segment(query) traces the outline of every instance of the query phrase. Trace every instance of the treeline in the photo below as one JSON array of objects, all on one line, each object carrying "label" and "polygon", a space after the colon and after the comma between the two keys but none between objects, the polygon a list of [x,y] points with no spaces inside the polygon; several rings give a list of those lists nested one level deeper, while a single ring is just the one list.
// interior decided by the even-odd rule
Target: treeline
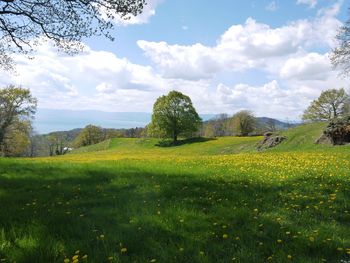
[{"label": "treeline", "polygon": [[118,129],[110,129],[88,124],[85,128],[81,129],[81,128],[68,131],[58,131],[43,135],[34,135],[30,137],[30,142],[26,151],[22,153],[22,155],[31,157],[63,155],[74,149],[95,144],[111,138],[139,138],[143,136],[144,128]]},{"label": "treeline", "polygon": [[200,136],[205,137],[239,136],[252,136],[261,135],[267,132],[273,132],[293,126],[293,124],[286,123],[270,118],[263,117],[259,118],[255,117],[251,111],[242,110],[231,116],[227,114],[223,113],[218,115],[212,119],[203,123],[200,129]]}]

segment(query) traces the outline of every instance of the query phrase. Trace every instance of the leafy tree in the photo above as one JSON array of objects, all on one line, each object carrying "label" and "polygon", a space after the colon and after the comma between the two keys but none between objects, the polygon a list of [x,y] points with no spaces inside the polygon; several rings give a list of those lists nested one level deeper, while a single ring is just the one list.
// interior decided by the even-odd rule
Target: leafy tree
[{"label": "leafy tree", "polygon": [[337,36],[338,43],[338,47],[334,48],[332,52],[330,57],[332,63],[335,68],[341,68],[342,72],[341,71],[342,75],[348,75],[350,72],[350,19],[349,19],[343,24],[345,25],[341,26]]},{"label": "leafy tree", "polygon": [[251,111],[243,110],[242,110],[233,115],[232,119],[231,120],[232,126],[234,133],[241,136],[245,136],[249,135],[249,133],[253,132],[256,126],[256,119]]},{"label": "leafy tree", "polygon": [[187,96],[177,91],[171,91],[168,95],[160,96],[156,101],[153,108],[152,122],[149,128],[154,132],[163,137],[172,138],[175,145],[180,135],[184,136],[188,136],[192,133],[197,131],[201,122],[201,119],[192,104],[191,99]]},{"label": "leafy tree", "polygon": [[313,101],[310,105],[304,112],[302,119],[306,121],[327,121],[341,117],[345,114],[348,109],[349,100],[349,96],[347,94],[344,89],[331,89],[322,92],[319,98]]},{"label": "leafy tree", "polygon": [[96,144],[104,140],[105,139],[105,135],[104,130],[100,127],[92,125],[87,125],[78,136],[76,139],[75,144],[76,147],[88,146],[91,145]]},{"label": "leafy tree", "polygon": [[81,40],[94,35],[102,35],[112,40],[114,40],[109,31],[114,27],[112,20],[118,16],[124,19],[128,19],[141,13],[146,0],[39,0],[0,0],[0,67],[10,70],[13,66],[12,53],[18,52],[26,54],[33,51],[35,46],[42,38],[52,40],[55,46],[64,51],[69,52],[76,52],[82,49]]},{"label": "leafy tree", "polygon": [[9,156],[16,157],[25,155],[27,148],[30,144],[30,138],[31,125],[29,121],[22,121],[18,119],[16,119],[7,129],[4,140],[3,147],[3,153],[5,156]]},{"label": "leafy tree", "polygon": [[11,125],[12,125],[16,122],[25,120],[29,121],[35,113],[37,105],[37,101],[31,94],[29,90],[13,86],[9,86],[0,90],[0,152],[3,151],[5,136]]},{"label": "leafy tree", "polygon": [[212,138],[216,137],[215,124],[214,122],[207,122],[207,124],[206,122],[204,126],[203,124],[203,129],[202,133],[204,137],[211,138]]}]

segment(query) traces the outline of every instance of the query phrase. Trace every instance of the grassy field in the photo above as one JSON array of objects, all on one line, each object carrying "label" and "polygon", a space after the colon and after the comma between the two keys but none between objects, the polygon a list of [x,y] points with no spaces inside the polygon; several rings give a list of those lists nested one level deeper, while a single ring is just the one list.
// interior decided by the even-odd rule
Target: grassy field
[{"label": "grassy field", "polygon": [[285,132],[289,139],[281,145],[265,152],[255,152],[255,145],[262,137],[244,138],[227,137],[210,140],[195,140],[177,147],[159,147],[156,140],[144,139],[114,139],[97,146],[86,148],[62,157],[30,159],[0,159],[0,262],[254,262],[350,262],[350,147],[317,146],[312,144],[322,130],[322,123],[294,128]]}]

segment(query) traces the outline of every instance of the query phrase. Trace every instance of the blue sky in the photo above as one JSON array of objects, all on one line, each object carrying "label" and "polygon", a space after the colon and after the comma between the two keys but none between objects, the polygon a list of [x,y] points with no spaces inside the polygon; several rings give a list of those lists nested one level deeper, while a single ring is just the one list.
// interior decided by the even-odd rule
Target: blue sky
[{"label": "blue sky", "polygon": [[11,75],[6,72],[0,72],[0,82],[1,86],[13,83],[28,87],[39,100],[39,107],[57,109],[85,109],[115,112],[151,112],[155,99],[173,89],[179,90],[191,97],[199,113],[217,113],[226,112],[230,114],[243,109],[251,110],[258,116],[267,116],[282,119],[298,119],[310,101],[316,98],[322,90],[330,88],[349,88],[348,80],[338,78],[338,72],[333,71],[329,59],[329,52],[336,46],[335,37],[337,30],[347,18],[347,3],[337,0],[266,0],[244,1],[222,0],[218,1],[206,0],[148,0],[148,4],[142,15],[125,22],[116,19],[116,28],[112,33],[116,38],[115,42],[95,37],[84,41],[86,47],[84,52],[73,57],[58,52],[48,42],[39,47],[34,61],[19,55],[14,56],[18,66],[18,75]]}]

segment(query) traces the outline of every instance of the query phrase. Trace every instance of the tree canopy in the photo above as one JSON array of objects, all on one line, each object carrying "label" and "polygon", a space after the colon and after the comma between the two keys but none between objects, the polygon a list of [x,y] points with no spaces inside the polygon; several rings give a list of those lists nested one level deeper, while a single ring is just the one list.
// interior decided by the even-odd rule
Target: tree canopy
[{"label": "tree canopy", "polygon": [[160,96],[156,101],[153,108],[153,113],[152,117],[151,130],[155,131],[163,137],[172,138],[174,143],[176,143],[180,135],[184,136],[188,136],[192,133],[197,131],[201,122],[201,119],[193,106],[190,98],[180,92],[176,91],[171,91],[168,95]]},{"label": "tree canopy", "polygon": [[254,115],[251,111],[246,110],[242,110],[233,115],[232,120],[232,127],[235,134],[242,136],[246,136],[250,133],[253,132],[256,126],[256,119]]},{"label": "tree canopy", "polygon": [[102,35],[112,40],[114,40],[109,31],[114,27],[112,20],[119,16],[123,19],[128,19],[141,13],[146,0],[41,0],[0,0],[0,67],[6,69],[10,69],[14,66],[11,54],[19,52],[27,54],[33,51],[34,48],[42,38],[51,40],[56,47],[67,52],[76,52],[82,49],[81,40],[94,35]]},{"label": "tree canopy", "polygon": [[310,106],[305,110],[302,119],[306,121],[327,121],[341,117],[349,110],[349,97],[347,93],[346,93],[344,89],[328,89],[330,90],[323,91],[319,97],[319,98],[311,102]]},{"label": "tree canopy", "polygon": [[28,89],[13,86],[9,86],[0,90],[0,152],[3,150],[5,137],[10,127],[16,122],[20,121],[29,120],[35,114],[37,105],[37,100],[33,97]]},{"label": "tree canopy", "polygon": [[337,35],[338,45],[335,49],[334,48],[330,57],[332,63],[335,68],[339,68],[343,71],[341,71],[342,75],[348,75],[350,72],[350,18],[343,24],[345,25],[341,26]]},{"label": "tree canopy", "polygon": [[104,130],[100,127],[92,125],[87,125],[81,132],[78,136],[75,141],[75,146],[78,147],[87,146],[91,145],[96,144],[103,141],[105,139],[105,135]]}]

